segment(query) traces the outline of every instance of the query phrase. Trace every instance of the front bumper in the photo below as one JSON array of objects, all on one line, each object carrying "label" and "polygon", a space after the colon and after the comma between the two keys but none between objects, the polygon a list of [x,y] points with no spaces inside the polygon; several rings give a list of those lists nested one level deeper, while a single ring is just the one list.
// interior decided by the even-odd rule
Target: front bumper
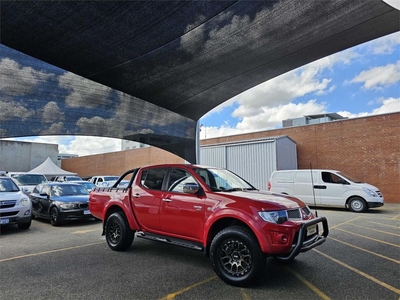
[{"label": "front bumper", "polygon": [[[292,259],[302,252],[306,252],[319,245],[325,242],[327,236],[329,232],[327,220],[325,217],[318,217],[307,221],[301,224],[297,237],[297,241],[295,240],[293,245],[291,251],[283,256],[277,255],[275,257],[281,260],[287,261]],[[309,237],[307,235],[307,228],[314,225],[318,225],[321,222],[323,230],[322,234],[319,234],[318,229],[316,234]]]},{"label": "front bumper", "polygon": [[89,210],[87,209],[76,209],[74,210],[63,210],[59,212],[59,217],[60,221],[68,221],[77,220],[92,219],[93,217]]},{"label": "front bumper", "polygon": [[368,208],[372,208],[379,207],[383,206],[385,204],[382,202],[367,202],[368,206]]},{"label": "front bumper", "polygon": [[0,225],[16,224],[21,223],[26,223],[30,221],[31,219],[31,210],[32,212],[31,206],[14,206],[14,207],[2,209],[0,211]]}]

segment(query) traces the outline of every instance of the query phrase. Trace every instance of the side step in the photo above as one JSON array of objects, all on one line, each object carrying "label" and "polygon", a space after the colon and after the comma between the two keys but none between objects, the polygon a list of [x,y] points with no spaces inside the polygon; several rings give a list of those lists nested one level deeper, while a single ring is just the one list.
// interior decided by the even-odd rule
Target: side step
[{"label": "side step", "polygon": [[184,240],[168,237],[160,235],[152,234],[142,232],[138,232],[137,231],[136,236],[141,238],[150,240],[155,241],[162,242],[194,250],[202,252],[204,251],[204,247],[201,244]]}]

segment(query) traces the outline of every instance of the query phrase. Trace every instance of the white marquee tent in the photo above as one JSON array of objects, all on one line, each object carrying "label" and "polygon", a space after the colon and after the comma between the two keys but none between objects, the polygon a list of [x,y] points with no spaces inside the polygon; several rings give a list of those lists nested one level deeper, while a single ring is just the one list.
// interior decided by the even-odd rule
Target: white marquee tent
[{"label": "white marquee tent", "polygon": [[60,168],[52,161],[50,157],[48,157],[42,164],[31,170],[27,173],[39,173],[43,174],[47,177],[56,176],[64,176],[71,175],[69,176],[77,175],[77,173],[66,171]]}]

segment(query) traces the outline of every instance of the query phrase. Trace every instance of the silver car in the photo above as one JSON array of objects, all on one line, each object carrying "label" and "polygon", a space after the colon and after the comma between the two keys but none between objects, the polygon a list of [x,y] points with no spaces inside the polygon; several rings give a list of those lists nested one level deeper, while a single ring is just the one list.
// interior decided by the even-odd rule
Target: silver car
[{"label": "silver car", "polygon": [[17,224],[20,229],[27,229],[30,227],[32,218],[31,214],[32,210],[32,204],[29,198],[10,177],[6,176],[6,172],[0,172],[0,225],[8,225]]}]

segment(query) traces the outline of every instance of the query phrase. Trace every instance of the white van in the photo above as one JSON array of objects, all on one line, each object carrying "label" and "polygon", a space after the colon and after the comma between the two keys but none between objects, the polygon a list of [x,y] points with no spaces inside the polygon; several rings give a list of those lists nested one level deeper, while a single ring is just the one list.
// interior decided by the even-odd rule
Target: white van
[{"label": "white van", "polygon": [[[268,185],[268,190],[275,193],[279,193],[293,196],[310,205],[333,206],[346,207],[355,212],[363,212],[370,208],[384,206],[384,197],[377,187],[358,181],[343,173],[335,170],[307,169],[300,170],[290,170],[274,171],[271,175]],[[311,171],[313,175],[311,180]]]}]

